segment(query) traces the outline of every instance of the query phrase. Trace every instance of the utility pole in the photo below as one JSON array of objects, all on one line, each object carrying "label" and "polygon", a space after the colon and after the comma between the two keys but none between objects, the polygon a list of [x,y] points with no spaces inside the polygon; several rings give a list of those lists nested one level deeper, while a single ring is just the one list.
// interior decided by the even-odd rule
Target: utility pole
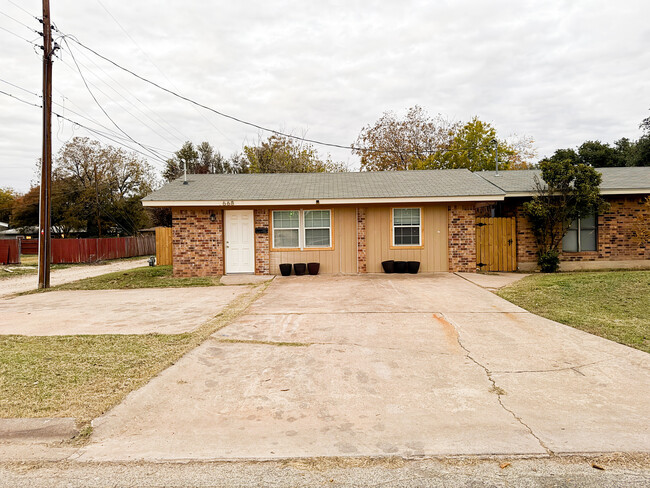
[{"label": "utility pole", "polygon": [[41,175],[39,217],[39,245],[38,288],[50,288],[51,236],[51,178],[52,156],[51,128],[52,82],[52,58],[53,52],[52,43],[49,0],[43,0],[43,107],[43,142],[41,166]]}]

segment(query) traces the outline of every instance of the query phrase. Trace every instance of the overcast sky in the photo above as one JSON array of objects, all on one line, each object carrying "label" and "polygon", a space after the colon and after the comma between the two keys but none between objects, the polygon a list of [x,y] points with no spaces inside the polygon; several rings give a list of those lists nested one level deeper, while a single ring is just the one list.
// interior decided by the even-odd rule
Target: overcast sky
[{"label": "overcast sky", "polygon": [[[148,78],[218,110],[264,126],[333,143],[350,145],[363,126],[374,122],[388,109],[401,114],[416,103],[433,115],[438,113],[463,122],[475,115],[495,126],[501,138],[515,134],[533,136],[539,157],[552,154],[557,147],[573,147],[588,139],[611,142],[621,137],[638,138],[640,121],[650,114],[650,4],[647,0],[491,1],[478,0],[377,2],[362,0],[330,1],[273,1],[51,0],[53,21],[63,33],[73,35],[98,52]],[[70,46],[99,102],[120,127],[139,143],[155,147],[164,158],[186,141],[208,141],[225,155],[241,150],[243,143],[257,141],[259,131],[194,107],[120,71],[70,42]],[[0,94],[0,185],[26,192],[34,178],[34,166],[41,153],[41,111]],[[38,31],[39,23],[8,0],[0,0],[0,78],[37,94],[41,89],[41,60],[31,44],[2,29],[39,43],[39,36],[6,14]],[[97,129],[96,123],[118,132],[88,94],[65,44],[54,66],[54,111]],[[54,153],[74,135],[96,137],[86,130],[53,120]],[[347,150],[318,149],[358,169],[358,160]],[[11,0],[35,16],[41,17],[40,0]],[[0,81],[0,89],[39,104],[38,97]],[[158,170],[162,162],[148,158]]]}]

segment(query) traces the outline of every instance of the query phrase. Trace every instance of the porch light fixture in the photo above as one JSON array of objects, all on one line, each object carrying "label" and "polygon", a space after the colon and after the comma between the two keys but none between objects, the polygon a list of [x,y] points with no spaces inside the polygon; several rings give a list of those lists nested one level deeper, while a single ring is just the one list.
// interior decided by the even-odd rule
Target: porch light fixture
[{"label": "porch light fixture", "polygon": [[210,216],[210,221],[212,222],[216,222],[216,217],[215,213],[211,213]]}]

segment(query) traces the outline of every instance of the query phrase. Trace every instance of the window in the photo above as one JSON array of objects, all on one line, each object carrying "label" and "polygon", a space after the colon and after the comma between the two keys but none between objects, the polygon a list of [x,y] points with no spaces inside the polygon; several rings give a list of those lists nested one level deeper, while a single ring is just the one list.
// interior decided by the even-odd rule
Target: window
[{"label": "window", "polygon": [[393,246],[421,246],[421,241],[420,208],[395,208],[393,211]]},{"label": "window", "polygon": [[315,248],[330,248],[332,243],[331,226],[331,210],[283,210],[283,211],[272,211],[273,243],[273,248],[276,249],[288,248],[292,249]]},{"label": "window", "polygon": [[597,251],[596,226],[597,228],[596,217],[593,213],[592,215],[577,220],[572,223],[563,239],[562,246],[562,250],[567,252]]},{"label": "window", "polygon": [[331,222],[329,210],[306,210],[304,213],[304,247],[309,248],[327,248],[331,246]]},{"label": "window", "polygon": [[296,210],[290,210],[288,211],[273,211],[272,215],[273,225],[273,247],[278,248],[300,248],[299,239],[300,217],[300,212]]}]

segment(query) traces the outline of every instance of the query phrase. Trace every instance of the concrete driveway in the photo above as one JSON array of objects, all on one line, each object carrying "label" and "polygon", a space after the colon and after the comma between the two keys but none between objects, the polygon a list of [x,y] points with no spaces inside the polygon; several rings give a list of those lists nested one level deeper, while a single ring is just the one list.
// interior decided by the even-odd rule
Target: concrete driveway
[{"label": "concrete driveway", "polygon": [[5,298],[0,298],[0,335],[13,334],[35,336],[51,335],[104,334],[141,334],[152,333],[173,334],[192,331],[216,315],[235,298],[250,290],[249,286],[220,286],[214,287],[180,288],[151,288],[147,289],[58,291]]},{"label": "concrete driveway", "polygon": [[450,274],[409,276],[279,277],[241,317],[95,422],[90,444],[80,452],[80,459],[110,461],[127,460],[232,459],[337,456],[520,454],[527,455],[621,451],[650,451],[650,356],[646,354],[532,315],[458,276]]}]

